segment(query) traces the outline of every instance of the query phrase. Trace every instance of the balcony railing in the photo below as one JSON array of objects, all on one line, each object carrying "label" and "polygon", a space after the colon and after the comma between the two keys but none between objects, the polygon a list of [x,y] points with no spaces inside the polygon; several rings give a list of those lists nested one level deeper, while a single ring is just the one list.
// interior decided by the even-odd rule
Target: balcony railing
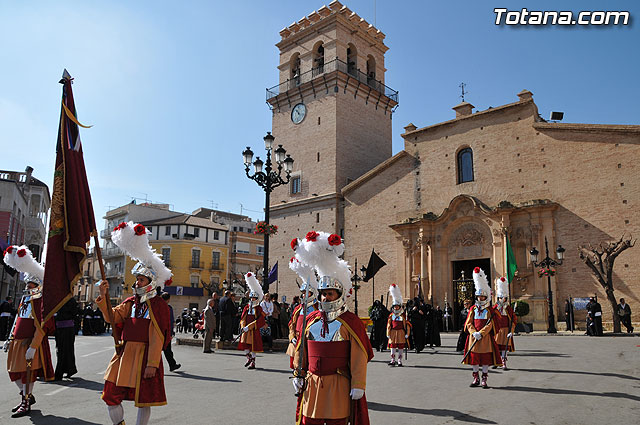
[{"label": "balcony railing", "polygon": [[210,266],[209,270],[214,271],[224,270],[222,269],[225,267],[221,264],[213,264],[213,262]]},{"label": "balcony railing", "polygon": [[122,256],[125,254],[124,253],[121,249],[116,247],[117,248],[110,248],[104,249],[102,250],[102,254],[103,258],[108,258],[113,257]]},{"label": "balcony railing", "polygon": [[100,233],[100,237],[103,239],[109,239],[111,236],[111,229],[102,229]]},{"label": "balcony railing", "polygon": [[296,77],[266,90],[266,97],[267,101],[279,95],[321,76],[321,75],[335,71],[339,71],[345,74],[361,83],[366,85],[395,102],[398,103],[399,99],[398,92],[372,77],[358,70],[356,67],[336,58],[336,59],[314,68]]},{"label": "balcony railing", "polygon": [[201,261],[191,261],[190,266],[190,268],[195,269],[204,269],[204,263]]}]

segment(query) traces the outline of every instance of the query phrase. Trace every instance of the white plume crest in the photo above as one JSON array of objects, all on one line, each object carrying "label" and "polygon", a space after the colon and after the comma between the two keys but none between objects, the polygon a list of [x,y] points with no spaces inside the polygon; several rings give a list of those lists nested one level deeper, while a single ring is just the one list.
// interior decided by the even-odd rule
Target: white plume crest
[{"label": "white plume crest", "polygon": [[148,230],[145,229],[143,234],[137,235],[135,231],[136,224],[130,221],[124,227],[118,226],[112,232],[111,238],[113,242],[133,259],[142,263],[146,266],[151,268],[156,274],[158,284],[163,287],[165,283],[171,279],[173,273],[166,266],[160,255],[149,245]]},{"label": "white plume crest", "polygon": [[[319,277],[328,276],[338,280],[342,284],[347,296],[351,296],[351,272],[346,261],[339,258],[344,252],[344,244],[339,236],[324,232],[315,232],[313,231],[308,233],[305,239],[299,240],[295,250],[296,256],[300,262],[314,267]],[[330,238],[336,244],[332,246],[329,242]]]},{"label": "white plume crest", "polygon": [[264,295],[262,288],[260,284],[255,276],[252,272],[249,272],[244,275],[245,279],[246,282],[249,287],[250,291],[255,293],[258,294],[258,300],[260,300],[261,301]]},{"label": "white plume crest", "polygon": [[309,284],[311,288],[317,291],[318,285],[314,269],[313,267],[307,264],[300,261],[298,253],[291,258],[289,264],[289,268],[297,274],[301,278],[303,282]]},{"label": "white plume crest", "polygon": [[[20,272],[30,275],[37,278],[43,283],[44,277],[44,267],[35,260],[32,253],[27,246],[16,246],[14,245],[6,250],[4,256],[4,262],[9,266]],[[24,255],[20,256],[19,251],[21,255],[24,249]]]},{"label": "white plume crest", "polygon": [[395,284],[391,284],[389,288],[389,294],[391,295],[392,299],[392,305],[402,305],[403,303],[403,299],[401,291],[399,287]]},{"label": "white plume crest", "polygon": [[495,280],[496,286],[496,291],[497,297],[501,298],[504,297],[508,297],[509,295],[509,284],[507,280],[503,277],[500,277]]},{"label": "white plume crest", "polygon": [[484,294],[489,298],[491,294],[491,289],[489,285],[488,280],[484,271],[479,267],[474,268],[473,276],[474,284],[476,291],[476,293],[480,292]]}]

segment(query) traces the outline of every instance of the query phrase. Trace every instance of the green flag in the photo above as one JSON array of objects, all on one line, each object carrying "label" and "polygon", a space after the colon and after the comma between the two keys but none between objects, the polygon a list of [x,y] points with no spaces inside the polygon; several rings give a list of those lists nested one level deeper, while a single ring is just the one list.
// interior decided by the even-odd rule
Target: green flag
[{"label": "green flag", "polygon": [[507,268],[506,266],[508,283],[512,283],[515,273],[517,269],[517,266],[514,254],[511,245],[509,241],[508,235],[506,235],[506,254]]}]

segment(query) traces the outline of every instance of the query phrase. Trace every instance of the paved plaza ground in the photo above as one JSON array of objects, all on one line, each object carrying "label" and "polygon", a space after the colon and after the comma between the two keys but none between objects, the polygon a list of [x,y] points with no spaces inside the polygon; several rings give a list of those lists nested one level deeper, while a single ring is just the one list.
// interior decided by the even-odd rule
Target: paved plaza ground
[{"label": "paved plaza ground", "polygon": [[[516,337],[517,352],[510,356],[509,371],[491,370],[489,378],[490,389],[469,388],[471,373],[469,367],[460,364],[461,355],[455,352],[456,334],[442,334],[443,347],[417,354],[410,353],[404,368],[390,368],[387,364],[389,352],[376,353],[368,372],[367,396],[372,424],[586,424],[637,423],[640,415],[640,337],[604,337],[531,335]],[[152,408],[151,424],[293,424],[295,404],[286,354],[281,353],[259,354],[256,371],[243,368],[244,356],[236,351],[218,350],[213,354],[203,354],[198,347],[173,345],[176,358],[183,366],[178,372],[166,372],[167,406]],[[100,399],[102,375],[113,352],[112,339],[105,335],[76,338],[76,353],[79,372],[72,380],[36,385],[35,395],[37,400],[30,417],[10,419],[10,410],[18,401],[17,388],[6,376],[0,380],[0,424],[81,425],[110,424],[105,405]],[[135,424],[136,410],[131,402],[125,402],[125,418],[128,424]],[[0,353],[0,361],[5,361],[6,353]]]}]

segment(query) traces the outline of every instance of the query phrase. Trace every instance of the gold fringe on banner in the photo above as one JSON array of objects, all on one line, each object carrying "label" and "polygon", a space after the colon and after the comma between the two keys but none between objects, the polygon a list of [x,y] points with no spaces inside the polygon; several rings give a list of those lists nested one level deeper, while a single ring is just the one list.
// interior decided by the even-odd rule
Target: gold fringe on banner
[{"label": "gold fringe on banner", "polygon": [[81,127],[86,128],[91,128],[92,126],[93,125],[87,126],[86,126],[80,123],[72,113],[66,106],[62,101],[62,105],[68,118],[74,122],[76,124]]}]

